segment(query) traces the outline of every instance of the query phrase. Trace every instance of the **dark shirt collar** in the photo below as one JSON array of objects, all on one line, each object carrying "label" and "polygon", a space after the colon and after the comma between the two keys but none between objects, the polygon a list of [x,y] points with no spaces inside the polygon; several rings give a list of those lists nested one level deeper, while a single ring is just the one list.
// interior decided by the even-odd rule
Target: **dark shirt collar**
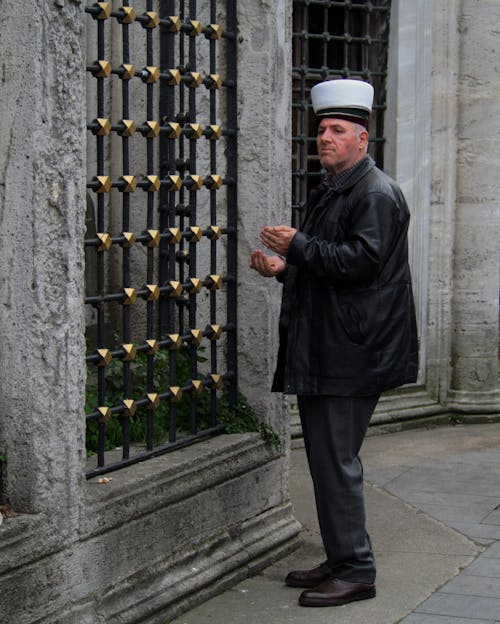
[{"label": "dark shirt collar", "polygon": [[351,181],[355,181],[357,178],[359,173],[374,162],[369,155],[366,155],[350,167],[336,175],[327,172],[323,182],[328,190],[340,191],[349,186]]}]

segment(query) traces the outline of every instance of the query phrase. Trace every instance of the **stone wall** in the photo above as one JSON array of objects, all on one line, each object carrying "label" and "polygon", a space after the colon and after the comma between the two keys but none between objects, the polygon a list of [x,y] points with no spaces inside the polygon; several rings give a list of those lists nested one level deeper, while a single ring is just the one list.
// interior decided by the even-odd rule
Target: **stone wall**
[{"label": "stone wall", "polygon": [[[287,489],[288,428],[280,399],[262,400],[269,386],[269,365],[276,347],[266,339],[279,303],[279,293],[257,282],[247,268],[250,235],[242,234],[240,249],[241,316],[242,388],[255,403],[260,417],[278,430],[284,443],[279,451],[255,433],[223,435],[114,473],[107,485],[85,480],[84,417],[85,362],[84,273],[83,244],[86,206],[85,3],[79,0],[52,0],[19,2],[3,1],[0,29],[0,179],[2,303],[0,307],[0,406],[0,453],[7,455],[3,494],[18,515],[5,521],[0,528],[0,611],[4,622],[19,624],[164,623],[166,619],[256,571],[291,548],[299,527],[292,514]],[[283,181],[288,173],[290,73],[284,67],[289,54],[290,38],[284,18],[284,1],[241,11],[241,54],[252,54],[255,76],[271,76],[275,70],[275,58],[281,58],[282,91],[277,98],[268,84],[256,100],[255,86],[245,79],[246,59],[240,58],[241,86],[240,93],[243,159],[240,228],[255,231],[269,216],[256,217],[256,208],[273,204],[274,215],[284,214],[288,205],[286,181],[274,190],[283,193],[275,207],[264,182],[268,174]],[[265,48],[251,42],[254,16],[266,10],[269,32]],[[254,123],[258,114],[272,120],[277,110],[281,120],[272,136]],[[267,312],[255,294],[257,288],[263,295]]]},{"label": "stone wall", "polygon": [[[84,37],[79,3],[68,2],[64,9],[51,2],[2,2],[1,42],[0,139],[0,201],[2,222],[0,252],[2,279],[0,314],[0,402],[1,420],[0,447],[7,455],[6,475],[8,495],[12,506],[22,512],[43,514],[61,507],[78,509],[76,494],[83,485],[82,465],[84,461],[82,407],[85,383],[83,316],[83,257],[81,241],[83,237],[85,209],[85,117],[81,103],[84,98],[84,77],[81,66]],[[71,532],[72,522],[65,524]]]},{"label": "stone wall", "polygon": [[499,364],[499,223],[500,215],[496,199],[499,189],[498,177],[495,173],[497,158],[493,146],[498,126],[498,96],[496,72],[497,44],[495,40],[495,18],[500,16],[498,3],[464,2],[460,4],[451,1],[436,4],[433,9],[432,28],[432,72],[429,77],[431,88],[431,199],[429,215],[429,255],[427,385],[432,394],[448,413],[461,417],[496,417],[500,412]]},{"label": "stone wall", "polygon": [[[287,441],[289,429],[287,419],[282,417],[284,408],[282,396],[269,393],[271,386],[278,346],[278,321],[282,287],[273,279],[265,279],[249,268],[249,257],[252,250],[262,248],[258,234],[264,225],[289,224],[291,199],[290,168],[291,138],[291,5],[285,0],[275,3],[259,0],[251,2],[240,2],[238,8],[240,26],[239,109],[239,196],[239,271],[238,290],[239,312],[239,370],[241,387],[261,414],[267,414],[270,423]],[[266,59],[272,59],[269,66]]]},{"label": "stone wall", "polygon": [[386,161],[388,171],[402,187],[412,214],[409,241],[420,341],[420,369],[417,384],[382,396],[372,423],[390,429],[421,418],[498,418],[500,411],[499,368],[499,211],[495,201],[499,185],[495,170],[497,158],[493,146],[497,127],[498,99],[495,58],[498,53],[493,23],[500,9],[496,3],[458,2],[452,0],[440,2],[393,0],[389,60]]},{"label": "stone wall", "polygon": [[452,370],[450,399],[458,410],[480,412],[492,407],[498,409],[500,402],[499,375],[499,305],[500,265],[499,251],[500,236],[499,181],[498,174],[500,159],[497,149],[497,142],[500,135],[500,118],[498,84],[498,40],[496,24],[500,18],[500,6],[494,1],[480,2],[470,0],[462,2],[458,25],[460,34],[458,78],[457,155],[457,186],[456,193],[453,280],[452,352],[451,357]]}]

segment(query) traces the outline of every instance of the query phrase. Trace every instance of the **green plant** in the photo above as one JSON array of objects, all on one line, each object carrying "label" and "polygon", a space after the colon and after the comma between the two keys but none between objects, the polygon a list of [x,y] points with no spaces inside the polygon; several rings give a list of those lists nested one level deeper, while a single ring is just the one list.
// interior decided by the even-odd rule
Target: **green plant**
[{"label": "green plant", "polygon": [[[88,374],[85,410],[87,414],[94,412],[99,405],[113,406],[120,404],[123,398],[137,398],[145,395],[155,389],[164,388],[169,385],[170,355],[169,351],[159,351],[154,357],[154,366],[148,360],[148,356],[140,351],[129,365],[129,380],[131,391],[131,397],[124,397],[124,365],[119,359],[112,359],[105,372],[105,391],[104,400],[101,404],[98,399],[98,386],[95,370],[89,369]],[[169,431],[170,409],[168,403],[162,400],[158,409],[154,411],[153,426],[153,443],[159,444],[167,440]],[[109,450],[122,444],[122,419],[114,414],[106,424],[105,450]],[[175,404],[176,430],[180,434],[190,428],[189,424],[191,407],[189,397],[184,397],[181,402]],[[191,367],[190,353],[180,350],[176,357],[176,385],[183,386],[190,377]],[[143,414],[129,420],[129,437],[131,442],[144,443],[147,435],[147,417]],[[88,452],[96,452],[99,434],[99,424],[94,420],[87,422],[86,444]],[[196,414],[199,429],[209,412],[209,398],[207,393],[196,400]],[[151,376],[152,384],[148,385],[148,372]],[[203,357],[199,356],[196,361],[204,361]]]},{"label": "green plant", "polygon": [[249,404],[245,396],[238,392],[235,408],[231,408],[229,404],[226,396],[221,397],[218,406],[218,420],[225,425],[225,429],[227,433],[259,432],[265,441],[274,445],[278,451],[281,447],[281,440],[277,432],[269,425],[259,421],[253,409]]},{"label": "green plant", "polygon": [[[192,430],[191,418],[194,412],[196,423],[196,430],[201,431],[211,426],[211,399],[209,391],[204,391],[193,399],[188,393],[176,405],[172,414],[167,401],[161,401],[152,419],[153,431],[153,443],[156,445],[168,442],[171,417],[175,420],[176,436],[188,435]],[[234,408],[230,404],[227,393],[223,391],[216,399],[217,422],[223,424],[227,433],[258,431],[266,441],[272,443],[277,448],[281,447],[279,437],[271,427],[260,422],[244,396],[239,392]],[[112,359],[106,370],[105,396],[103,404],[107,406],[119,405],[123,398],[124,378],[123,363],[117,359]],[[133,397],[141,397],[151,391],[148,385],[148,356],[140,351],[130,365],[130,383]],[[206,359],[199,348],[195,353],[195,362],[192,361],[191,353],[186,350],[177,351],[175,357],[176,385],[183,387],[192,377],[193,363],[203,363]],[[169,351],[159,351],[154,357],[154,365],[149,372],[152,376],[152,387],[156,389],[165,387],[169,385],[171,358]],[[110,450],[121,445],[123,432],[122,419],[114,414],[106,424],[105,450]],[[144,444],[148,427],[147,417],[144,412],[129,420],[129,438],[131,443]],[[98,387],[95,369],[89,369],[85,409],[87,414],[94,412],[100,404],[98,400]],[[87,421],[86,440],[87,453],[91,454],[97,452],[99,435],[99,424],[94,420]]]}]

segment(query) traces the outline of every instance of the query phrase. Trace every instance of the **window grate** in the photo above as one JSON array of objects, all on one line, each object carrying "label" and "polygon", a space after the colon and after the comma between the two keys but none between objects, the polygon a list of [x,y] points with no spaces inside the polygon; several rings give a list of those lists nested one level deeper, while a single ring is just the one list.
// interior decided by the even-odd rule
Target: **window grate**
[{"label": "window grate", "polygon": [[369,151],[379,167],[383,168],[384,130],[384,115],[386,104],[385,84],[386,80],[390,8],[390,0],[376,0],[364,2],[336,2],[324,0],[295,0],[293,4],[293,72],[292,76],[293,92],[292,115],[293,124],[292,175],[292,205],[295,219],[306,203],[309,191],[319,183],[322,174],[315,146],[316,123],[310,103],[310,88],[319,81],[339,78],[358,78],[370,82],[375,88],[375,99],[370,124],[370,142]]},{"label": "window grate", "polygon": [[237,394],[236,317],[236,1],[216,2],[138,0],[135,5],[113,10],[111,2],[97,2],[85,8],[88,18],[88,109],[96,115],[89,123],[86,255],[87,355],[88,374],[86,415],[87,421],[88,478],[192,443],[224,430],[219,418],[220,410],[234,408]]}]

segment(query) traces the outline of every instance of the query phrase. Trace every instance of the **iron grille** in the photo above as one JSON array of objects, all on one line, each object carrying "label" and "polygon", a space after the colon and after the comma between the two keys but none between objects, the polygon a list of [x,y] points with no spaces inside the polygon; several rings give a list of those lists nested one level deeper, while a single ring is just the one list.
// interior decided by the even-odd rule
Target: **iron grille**
[{"label": "iron grille", "polygon": [[133,5],[114,9],[112,2],[97,2],[85,8],[88,18],[88,86],[89,132],[86,254],[87,354],[87,449],[91,449],[87,477],[95,476],[189,444],[223,429],[218,417],[221,408],[232,410],[237,397],[236,313],[236,0],[223,2],[137,0]]},{"label": "iron grille", "polygon": [[320,182],[321,170],[315,145],[316,122],[310,106],[310,88],[319,81],[340,78],[359,78],[371,83],[375,90],[375,99],[370,124],[370,142],[369,151],[379,167],[383,168],[384,128],[384,117],[386,98],[385,88],[390,14],[390,0],[378,0],[353,2],[349,1],[338,2],[326,0],[296,0],[293,4],[293,139],[292,168],[293,172],[292,199],[294,218],[304,207],[310,190]]}]

